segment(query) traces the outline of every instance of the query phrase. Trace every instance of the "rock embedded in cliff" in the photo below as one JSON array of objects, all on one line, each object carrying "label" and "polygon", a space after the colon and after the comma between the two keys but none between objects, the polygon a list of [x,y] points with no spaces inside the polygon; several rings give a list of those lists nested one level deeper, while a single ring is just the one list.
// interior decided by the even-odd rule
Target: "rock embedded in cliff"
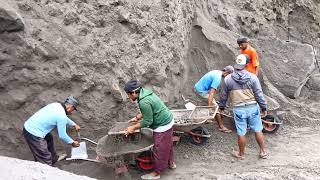
[{"label": "rock embedded in cliff", "polygon": [[118,11],[118,22],[122,23],[129,22],[130,12],[123,7],[121,6]]},{"label": "rock embedded in cliff", "polygon": [[257,50],[260,56],[260,63],[266,75],[272,84],[288,97],[293,98],[295,93],[303,81],[305,80],[312,69],[314,69],[315,57],[313,53],[312,47],[309,45],[291,41],[287,42],[282,40],[276,39],[263,39],[256,42],[261,49]]},{"label": "rock embedded in cliff", "polygon": [[78,16],[75,12],[68,12],[64,17],[63,23],[66,25],[75,24],[73,23],[78,23],[80,20]]},{"label": "rock embedded in cliff", "polygon": [[308,83],[308,85],[311,87],[309,88],[316,91],[320,91],[320,74],[314,74],[316,75],[312,75],[309,80]]},{"label": "rock embedded in cliff", "polygon": [[7,32],[11,32],[22,31],[24,28],[24,24],[19,14],[7,6],[2,6],[4,7],[0,7],[0,33]]}]

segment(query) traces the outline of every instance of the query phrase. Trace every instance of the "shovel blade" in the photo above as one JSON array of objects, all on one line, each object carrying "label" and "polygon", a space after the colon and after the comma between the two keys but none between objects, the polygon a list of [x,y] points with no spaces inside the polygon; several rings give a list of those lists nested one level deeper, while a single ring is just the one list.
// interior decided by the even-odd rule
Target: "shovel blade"
[{"label": "shovel blade", "polygon": [[72,147],[71,152],[71,157],[69,158],[67,158],[67,160],[82,159],[87,159],[88,157],[87,151],[86,144],[85,142],[80,142],[80,146],[78,147]]}]

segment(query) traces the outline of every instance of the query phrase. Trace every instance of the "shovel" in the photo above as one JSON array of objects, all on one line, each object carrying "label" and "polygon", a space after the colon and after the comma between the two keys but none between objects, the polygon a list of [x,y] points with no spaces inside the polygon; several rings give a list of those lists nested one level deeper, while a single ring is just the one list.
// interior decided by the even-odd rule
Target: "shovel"
[{"label": "shovel", "polygon": [[89,159],[88,158],[86,143],[85,141],[91,142],[92,143],[96,145],[97,145],[97,142],[95,142],[87,138],[83,138],[81,137],[79,132],[77,132],[77,137],[78,135],[77,139],[80,140],[86,140],[82,142],[80,142],[80,146],[78,147],[72,147],[71,152],[71,157],[66,159],[67,160],[84,160],[97,162],[95,161],[97,160]]}]

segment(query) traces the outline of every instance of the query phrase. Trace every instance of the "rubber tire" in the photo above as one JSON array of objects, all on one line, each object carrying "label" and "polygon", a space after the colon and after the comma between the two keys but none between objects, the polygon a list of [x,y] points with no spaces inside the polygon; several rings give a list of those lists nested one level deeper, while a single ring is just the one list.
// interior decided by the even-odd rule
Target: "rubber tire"
[{"label": "rubber tire", "polygon": [[[277,132],[280,126],[280,124],[276,124],[272,125],[273,126],[269,128],[268,129],[267,124],[263,123],[263,128],[262,132],[265,133],[273,133]],[[278,121],[279,123],[279,118],[277,116],[273,115],[268,115],[264,118],[262,118],[266,121],[273,122],[274,120],[275,118],[277,123]]]},{"label": "rubber tire", "polygon": [[[153,168],[148,170],[147,170],[140,166],[140,164],[139,160],[136,159],[135,161],[137,169],[142,172],[148,173],[153,171]],[[141,153],[140,152],[139,156],[152,156],[152,152],[150,151],[145,151]]]},{"label": "rubber tire", "polygon": [[[199,139],[198,140],[194,139],[197,137],[193,137],[190,133],[189,137],[189,141],[193,144],[198,145],[198,146],[206,144],[208,142],[208,138],[206,137],[199,137]],[[198,127],[196,128],[191,130],[191,132],[205,135],[209,135],[209,133],[208,129],[202,127]]]}]

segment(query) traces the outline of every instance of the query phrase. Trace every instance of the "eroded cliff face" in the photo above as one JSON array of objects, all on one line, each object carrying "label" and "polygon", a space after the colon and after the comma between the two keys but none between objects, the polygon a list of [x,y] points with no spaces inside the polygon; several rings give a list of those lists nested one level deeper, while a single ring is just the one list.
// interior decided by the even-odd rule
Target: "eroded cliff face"
[{"label": "eroded cliff face", "polygon": [[[74,95],[80,102],[79,113],[75,113],[72,117],[77,123],[83,126],[83,135],[96,138],[106,133],[113,122],[127,120],[132,114],[132,106],[122,89],[125,82],[136,78],[159,93],[165,101],[172,103],[180,87],[175,85],[181,78],[181,62],[188,47],[194,6],[191,2],[165,0],[157,1],[32,1],[2,1],[1,3],[1,10],[2,14],[0,34],[1,52],[0,58],[1,62],[0,104],[1,108],[0,140],[0,152],[6,155],[16,156],[21,152],[25,151],[20,133],[24,122],[29,116],[49,102],[62,101],[70,94]],[[10,151],[14,147],[18,152]]]},{"label": "eroded cliff face", "polygon": [[70,117],[83,126],[82,135],[95,139],[103,136],[115,121],[126,121],[133,113],[134,106],[129,102],[122,88],[127,79],[138,79],[145,85],[151,88],[172,108],[181,107],[184,102],[180,95],[200,103],[192,91],[194,83],[209,70],[220,69],[225,65],[234,64],[234,60],[238,52],[236,40],[240,35],[248,36],[259,53],[262,70],[264,75],[265,93],[279,102],[281,106],[280,115],[288,124],[299,125],[305,122],[319,123],[319,69],[318,65],[320,8],[319,1],[304,0],[286,1],[275,0],[259,1],[246,1],[226,0],[210,1],[158,0],[154,1],[106,0],[19,0],[11,1],[1,0],[0,17],[0,109],[0,154],[25,158],[28,151],[20,134],[24,121],[36,111],[49,102],[62,101],[71,94],[78,98],[81,105],[78,112]]}]

